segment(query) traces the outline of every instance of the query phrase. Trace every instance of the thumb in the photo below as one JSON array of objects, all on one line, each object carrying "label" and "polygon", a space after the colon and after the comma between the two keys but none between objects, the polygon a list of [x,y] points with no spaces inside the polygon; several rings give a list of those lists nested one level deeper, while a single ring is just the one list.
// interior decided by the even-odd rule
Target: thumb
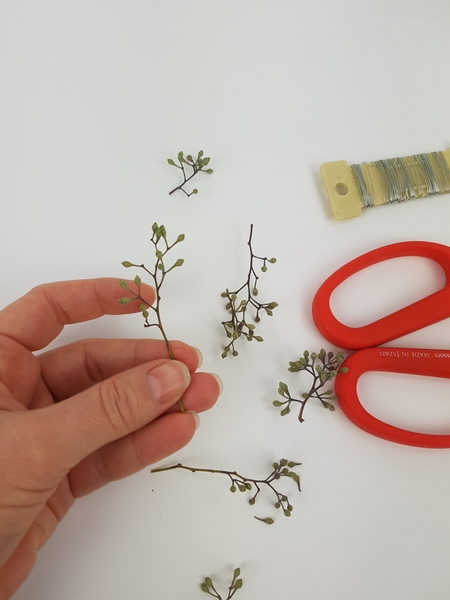
[{"label": "thumb", "polygon": [[185,363],[164,359],[144,364],[114,376],[72,397],[53,406],[37,411],[32,411],[30,416],[36,418],[34,443],[41,441],[39,454],[42,462],[41,467],[45,472],[46,464],[52,469],[52,473],[47,473],[50,477],[64,474],[84,458],[99,448],[142,427],[156,418],[179,400],[190,383],[190,373]]}]

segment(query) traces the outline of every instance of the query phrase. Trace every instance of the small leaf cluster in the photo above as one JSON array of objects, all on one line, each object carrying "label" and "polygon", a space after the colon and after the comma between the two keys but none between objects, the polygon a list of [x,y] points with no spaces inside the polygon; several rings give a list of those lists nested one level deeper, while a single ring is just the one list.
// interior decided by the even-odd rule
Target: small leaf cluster
[{"label": "small leaf cluster", "polygon": [[[291,478],[297,485],[299,491],[301,491],[300,484],[300,477],[295,471],[291,470],[302,463],[299,463],[282,458],[279,462],[272,463],[273,471],[268,479],[269,481],[278,480],[282,477]],[[290,517],[294,507],[290,503],[288,497],[275,491],[277,496],[277,500],[273,506],[277,509],[281,509],[285,517]],[[265,518],[265,522],[269,521]]]},{"label": "small leaf cluster", "polygon": [[230,319],[221,322],[226,335],[230,342],[223,348],[222,358],[226,358],[230,352],[235,357],[239,354],[235,346],[236,341],[242,336],[250,342],[254,340],[258,342],[262,342],[263,338],[255,333],[256,325],[248,320],[248,314],[250,310],[253,314],[253,319],[255,323],[259,323],[261,318],[259,313],[264,313],[269,316],[273,316],[273,310],[279,305],[275,302],[271,302],[263,303],[256,299],[259,293],[258,286],[259,275],[256,270],[256,261],[262,263],[260,270],[266,272],[268,263],[272,264],[276,263],[276,258],[261,257],[254,254],[252,244],[253,225],[251,225],[248,243],[250,254],[250,263],[246,282],[233,292],[227,289],[220,295],[227,300],[225,308],[230,314]]},{"label": "small leaf cluster", "polygon": [[[300,492],[300,480],[299,475],[294,471],[289,470],[301,464],[286,459],[282,459],[278,462],[272,463],[273,470],[269,476],[264,480],[260,480],[244,478],[236,473],[228,473],[231,479],[232,484],[229,490],[233,493],[237,491],[244,492],[251,490],[255,486],[256,492],[248,501],[250,505],[254,505],[261,490],[261,485],[266,484],[276,496],[276,500],[273,506],[277,509],[282,509],[284,516],[288,517],[292,514],[293,507],[290,503],[287,496],[277,491],[271,483],[278,480],[282,477],[288,477],[294,480],[297,485]],[[271,519],[263,519],[259,518],[257,519],[271,525],[274,521]]]},{"label": "small leaf cluster", "polygon": [[[180,190],[188,197],[194,194],[194,195],[198,193],[198,189],[194,188],[191,192],[187,192],[184,188],[185,184],[193,178],[197,173],[202,172],[209,174],[213,174],[213,169],[209,168],[205,169],[210,161],[210,157],[204,157],[204,153],[201,149],[197,154],[197,158],[195,159],[189,154],[185,157],[182,151],[178,153],[177,158],[178,164],[172,159],[167,159],[168,164],[182,170],[183,182],[168,193],[172,195],[175,191]],[[188,169],[190,174],[185,170]]]},{"label": "small leaf cluster", "polygon": [[319,400],[323,407],[331,411],[335,411],[335,405],[331,403],[338,400],[332,389],[323,389],[336,377],[337,373],[344,373],[348,371],[347,367],[341,367],[344,360],[343,352],[333,353],[321,349],[319,353],[310,353],[305,351],[302,357],[295,361],[289,362],[288,372],[298,372],[305,371],[312,376],[312,383],[308,392],[302,393],[300,398],[293,398],[286,383],[282,382],[279,383],[278,394],[284,398],[284,401],[275,400],[272,404],[276,407],[283,407],[280,413],[283,416],[290,414],[292,402],[299,403],[301,406],[298,416],[299,421],[304,422],[303,413],[307,402],[312,398]]},{"label": "small leaf cluster", "polygon": [[[240,568],[234,569],[232,580],[229,587],[227,596],[223,600],[230,600],[238,590],[242,588],[243,584],[243,580],[240,577],[241,572]],[[211,577],[206,577],[200,587],[202,591],[212,596],[218,600],[222,600],[222,596],[218,592],[215,587],[213,581]]]},{"label": "small leaf cluster", "polygon": [[[161,320],[160,309],[160,300],[161,302],[160,290],[167,274],[177,267],[181,267],[185,261],[181,258],[177,259],[169,268],[166,267],[165,258],[168,252],[176,245],[185,240],[185,234],[180,234],[172,245],[167,242],[167,233],[164,225],[159,225],[155,222],[152,226],[152,234],[151,241],[154,247],[155,253],[155,260],[153,270],[148,269],[144,264],[136,264],[129,261],[123,261],[122,265],[126,268],[134,267],[142,269],[152,278],[156,293],[156,302],[153,306],[145,300],[141,294],[141,278],[136,275],[134,282],[138,288],[136,292],[129,289],[127,282],[120,280],[120,286],[124,289],[131,293],[133,297],[124,297],[119,299],[119,303],[125,304],[136,300],[140,301],[140,310],[144,319],[144,327],[148,327],[155,326],[159,328],[165,340],[167,340]],[[150,313],[149,309],[155,312],[156,322],[149,322]]]}]

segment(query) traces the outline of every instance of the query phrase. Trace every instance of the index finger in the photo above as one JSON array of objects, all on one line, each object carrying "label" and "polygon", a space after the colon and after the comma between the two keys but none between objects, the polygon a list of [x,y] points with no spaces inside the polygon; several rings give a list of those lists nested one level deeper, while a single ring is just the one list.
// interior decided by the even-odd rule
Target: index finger
[{"label": "index finger", "polygon": [[[119,304],[119,298],[126,296],[133,297],[130,293],[120,287],[118,278],[99,278],[93,279],[67,281],[43,284],[34,288],[24,296],[15,301],[0,312],[0,333],[12,338],[31,351],[40,350],[49,344],[62,330],[65,325],[92,320],[104,315],[130,314],[139,311],[140,302],[136,301],[125,304]],[[156,297],[152,286],[141,283],[141,294],[147,304],[151,305]],[[130,290],[135,287],[132,281],[126,280]]]}]

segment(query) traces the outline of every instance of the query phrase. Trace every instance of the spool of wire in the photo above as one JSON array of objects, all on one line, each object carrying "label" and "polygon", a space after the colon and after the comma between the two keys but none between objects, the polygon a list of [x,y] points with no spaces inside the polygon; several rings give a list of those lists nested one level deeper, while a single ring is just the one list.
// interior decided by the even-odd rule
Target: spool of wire
[{"label": "spool of wire", "polygon": [[383,204],[390,204],[428,196],[450,193],[450,151],[444,151],[376,161],[367,163],[349,165],[344,160],[321,164],[321,172],[329,199],[336,219],[344,219],[359,216],[364,209]]}]

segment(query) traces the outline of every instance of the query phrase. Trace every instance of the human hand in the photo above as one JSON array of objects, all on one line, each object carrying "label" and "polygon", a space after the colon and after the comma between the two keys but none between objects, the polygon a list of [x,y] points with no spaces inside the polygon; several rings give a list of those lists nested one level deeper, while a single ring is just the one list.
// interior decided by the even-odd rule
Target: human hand
[{"label": "human hand", "polygon": [[[180,342],[171,342],[174,360],[169,360],[165,342],[152,340],[90,339],[77,342],[34,356],[33,352],[43,349],[59,334],[65,325],[97,318],[105,314],[122,314],[139,311],[139,303],[117,304],[122,292],[117,279],[97,279],[53,283],[39,286],[0,312],[0,600],[10,598],[32,570],[38,551],[49,538],[76,498],[89,493],[109,482],[129,475],[183,447],[192,437],[196,428],[196,413],[211,408],[220,393],[220,383],[212,374],[195,372],[199,365],[199,356],[195,349]],[[142,289],[149,301],[155,298],[153,289],[143,285]],[[178,413],[176,403],[181,397],[186,413]]]}]

